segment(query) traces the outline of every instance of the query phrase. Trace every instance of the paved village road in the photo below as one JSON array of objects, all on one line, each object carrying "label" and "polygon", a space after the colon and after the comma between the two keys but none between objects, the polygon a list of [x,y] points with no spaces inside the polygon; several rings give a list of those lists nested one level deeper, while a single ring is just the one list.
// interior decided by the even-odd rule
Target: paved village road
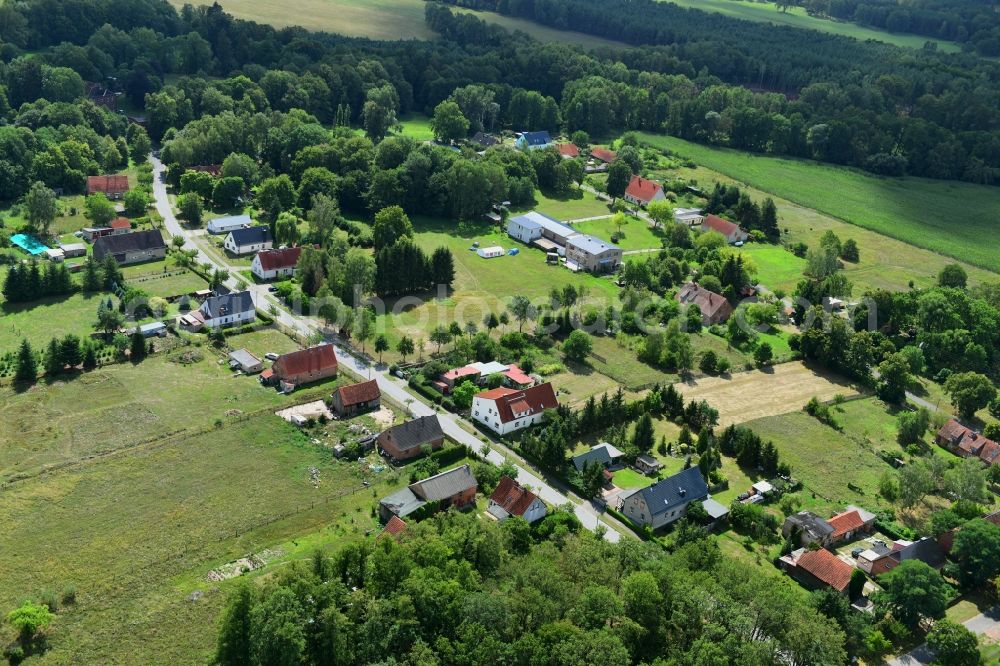
[{"label": "paved village road", "polygon": [[[403,381],[389,375],[386,368],[373,364],[337,343],[335,349],[339,363],[358,376],[376,379],[382,392],[398,404],[407,406],[413,416],[423,416],[437,413],[445,433],[457,442],[482,456],[484,443],[460,424],[462,418],[447,412],[438,412],[415,397]],[[517,462],[518,475],[517,482],[529,486],[549,505],[573,504],[576,515],[586,529],[593,531],[600,527],[604,528],[604,538],[612,542],[618,542],[627,529],[619,524],[616,528],[601,520],[599,510],[589,502],[575,498],[576,502],[571,501],[570,495],[542,479],[539,471]],[[198,263],[206,263],[220,269],[230,270],[231,276],[236,274],[232,267],[207,253],[196,241],[195,232],[184,228],[176,218],[169,200],[165,178],[165,167],[157,157],[150,155],[153,166],[153,192],[157,210],[164,220],[164,226],[171,235],[185,237],[184,249],[196,251]],[[323,333],[317,323],[309,318],[289,312],[268,293],[264,285],[248,284],[256,304],[270,303],[269,313],[281,323],[308,338]],[[507,460],[515,461],[513,453],[491,438],[487,458],[492,464],[501,465]],[[236,277],[230,277],[226,284],[231,288],[237,288]]]}]

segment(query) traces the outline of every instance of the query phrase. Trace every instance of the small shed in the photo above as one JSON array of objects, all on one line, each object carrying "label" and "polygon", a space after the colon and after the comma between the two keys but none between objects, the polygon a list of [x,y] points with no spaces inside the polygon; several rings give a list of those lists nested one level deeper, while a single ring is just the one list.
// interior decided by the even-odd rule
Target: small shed
[{"label": "small shed", "polygon": [[655,474],[662,468],[662,464],[655,458],[647,454],[644,454],[637,457],[635,463],[635,467],[644,474]]},{"label": "small shed", "polygon": [[70,258],[74,257],[85,256],[87,252],[87,246],[83,243],[73,243],[69,244],[63,244],[58,247],[62,251],[65,258]]},{"label": "small shed", "polygon": [[505,252],[504,248],[497,246],[493,246],[489,247],[479,247],[476,251],[479,256],[483,258],[494,258],[503,256]]},{"label": "small shed", "polygon": [[138,327],[138,331],[146,338],[157,336],[162,337],[166,335],[167,331],[167,326],[162,322],[151,322],[153,323],[144,324]]},{"label": "small shed", "polygon": [[752,485],[753,490],[758,494],[762,495],[766,495],[772,492],[774,489],[773,485],[766,481],[759,481]]},{"label": "small shed", "polygon": [[242,348],[231,352],[228,354],[230,366],[233,370],[238,369],[245,373],[253,373],[260,372],[263,368],[262,361],[246,349]]},{"label": "small shed", "polygon": [[48,260],[55,262],[62,262],[65,257],[64,253],[61,249],[55,248],[46,248],[43,253]]}]

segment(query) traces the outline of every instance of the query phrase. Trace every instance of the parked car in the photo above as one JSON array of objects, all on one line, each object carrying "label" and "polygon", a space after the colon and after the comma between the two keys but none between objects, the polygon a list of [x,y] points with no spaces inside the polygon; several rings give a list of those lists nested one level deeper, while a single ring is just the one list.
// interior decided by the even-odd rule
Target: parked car
[{"label": "parked car", "polygon": [[278,359],[278,354],[273,352],[269,352],[265,354],[265,359],[273,361]]},{"label": "parked car", "polygon": [[267,291],[270,293],[276,293],[278,290],[278,288],[272,285],[267,287]]}]

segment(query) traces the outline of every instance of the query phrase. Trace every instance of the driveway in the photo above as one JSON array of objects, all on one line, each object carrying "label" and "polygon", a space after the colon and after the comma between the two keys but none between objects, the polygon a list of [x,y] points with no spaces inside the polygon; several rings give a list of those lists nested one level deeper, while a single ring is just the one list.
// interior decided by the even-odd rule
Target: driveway
[{"label": "driveway", "polygon": [[[385,367],[378,367],[339,344],[334,344],[339,363],[360,377],[376,380],[382,392],[399,404],[407,406],[413,417],[437,414],[443,430],[449,437],[482,456],[484,443],[459,424],[465,420],[448,412],[438,412],[418,399],[409,390],[405,382],[389,375]],[[584,527],[594,532],[600,525],[605,529],[604,538],[611,542],[619,541],[623,533],[629,533],[623,525],[613,526],[607,523],[616,522],[609,517],[603,522],[598,511],[589,501],[583,501],[567,489],[556,487],[555,483],[543,481],[541,472],[522,463],[515,465],[518,471],[517,481],[532,488],[541,499],[550,505],[572,504],[576,515]],[[207,253],[194,241],[200,230],[184,229],[172,211],[166,185],[162,178],[166,168],[159,159],[150,154],[150,160],[153,165],[153,192],[157,210],[163,218],[165,227],[171,234],[185,237],[184,249],[196,250],[198,261],[222,269],[231,270],[231,275],[235,275],[230,266],[221,263]],[[266,285],[249,284],[247,288],[253,293],[254,302],[260,307],[264,302],[272,306],[271,315],[284,325],[309,338],[323,333],[314,320],[288,311],[266,291]],[[517,456],[503,445],[489,437],[490,450],[486,457],[489,462],[499,466],[508,460],[520,462]],[[237,288],[236,279],[232,276],[225,284],[231,288]]]},{"label": "driveway", "polygon": [[[996,606],[964,622],[963,625],[973,633],[979,635],[984,635],[995,639],[1000,638],[1000,606]],[[934,652],[924,643],[910,652],[887,662],[888,666],[925,666],[932,663],[934,659]]]}]

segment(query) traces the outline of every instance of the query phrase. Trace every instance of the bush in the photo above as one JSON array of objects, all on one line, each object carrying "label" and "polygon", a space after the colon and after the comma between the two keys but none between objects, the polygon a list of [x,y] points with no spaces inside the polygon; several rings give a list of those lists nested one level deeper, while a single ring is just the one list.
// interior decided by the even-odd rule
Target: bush
[{"label": "bush", "polygon": [[71,585],[67,585],[62,591],[61,600],[64,605],[72,605],[76,603],[77,597],[77,592],[75,586]]}]

